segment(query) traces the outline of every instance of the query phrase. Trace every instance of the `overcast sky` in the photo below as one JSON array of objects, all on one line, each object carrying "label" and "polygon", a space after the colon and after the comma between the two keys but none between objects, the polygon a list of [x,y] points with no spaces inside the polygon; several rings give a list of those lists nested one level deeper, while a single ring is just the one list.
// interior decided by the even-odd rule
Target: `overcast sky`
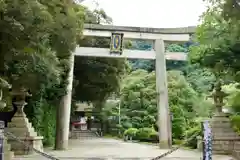
[{"label": "overcast sky", "polygon": [[[160,27],[158,28],[167,27],[171,28],[174,27],[181,27],[197,25],[198,24],[199,16],[204,12],[206,8],[202,0],[96,0],[99,4],[99,8],[103,8],[109,16],[113,18],[114,25],[128,26],[145,27]],[[96,4],[91,0],[86,0],[83,4],[87,6],[91,9],[95,8]]]}]

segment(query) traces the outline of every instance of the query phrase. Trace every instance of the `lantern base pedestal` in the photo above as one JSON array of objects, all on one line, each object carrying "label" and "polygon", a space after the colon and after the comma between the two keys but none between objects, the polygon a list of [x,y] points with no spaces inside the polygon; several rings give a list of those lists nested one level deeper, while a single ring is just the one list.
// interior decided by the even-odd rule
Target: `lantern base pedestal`
[{"label": "lantern base pedestal", "polygon": [[12,160],[14,158],[14,154],[11,150],[11,144],[10,146],[7,142],[7,138],[5,136],[4,142],[4,146],[3,150],[4,156],[4,160]]},{"label": "lantern base pedestal", "polygon": [[230,120],[227,116],[226,114],[217,112],[211,120],[211,125],[213,138],[212,143],[212,149],[213,153],[220,154],[234,154],[232,153],[235,149],[236,150],[240,151],[240,137],[233,129]]},{"label": "lantern base pedestal", "polygon": [[[14,153],[16,155],[25,155],[32,154],[34,153],[33,148],[39,150],[39,151],[43,151],[43,146],[42,141],[43,137],[37,135],[37,134],[34,130],[34,129],[24,113],[21,114],[17,113],[12,119],[10,123],[8,123],[8,127],[6,129],[7,132],[11,132],[9,133],[12,134],[17,137],[14,137],[8,136],[8,143],[11,144],[11,149]],[[23,143],[25,144],[20,143],[19,141],[25,142]]]},{"label": "lantern base pedestal", "polygon": [[37,137],[27,137],[29,138],[19,137],[18,139],[24,142],[25,145],[24,145],[20,143],[14,139],[9,139],[8,142],[13,145],[10,146],[12,146],[11,148],[15,155],[28,155],[33,154],[35,153],[33,149],[33,148],[39,150],[39,151],[43,151],[42,139],[44,139],[40,136]]}]

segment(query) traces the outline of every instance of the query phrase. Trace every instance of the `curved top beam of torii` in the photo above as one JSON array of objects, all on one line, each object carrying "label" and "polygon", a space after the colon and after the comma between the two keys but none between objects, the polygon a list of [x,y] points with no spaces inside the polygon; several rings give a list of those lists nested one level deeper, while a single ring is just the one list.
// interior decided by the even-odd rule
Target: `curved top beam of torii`
[{"label": "curved top beam of torii", "polygon": [[[164,41],[179,42],[185,42],[190,40],[192,34],[195,32],[196,28],[195,26],[176,28],[153,28],[135,27],[119,26],[109,25],[89,24],[85,24],[84,26],[83,35],[86,36],[107,37],[111,37],[112,33],[114,32],[123,33],[125,39],[139,39],[150,40],[163,39]],[[121,57],[130,58],[151,59],[155,59],[155,52],[153,51],[125,50],[124,51],[122,55],[116,55],[114,56],[109,54],[109,49],[97,48],[81,47],[77,47],[75,53],[76,56],[86,56],[109,57]],[[176,60],[180,60],[185,61],[186,59],[186,53],[179,53],[168,52],[170,53],[166,53],[166,59]]]},{"label": "curved top beam of torii", "polygon": [[119,26],[109,25],[89,24],[85,24],[83,34],[87,36],[89,36],[110,37],[112,32],[119,32],[124,33],[124,38],[135,39],[142,39],[153,40],[161,38],[166,41],[180,41],[185,42],[189,40],[191,35],[195,33],[196,27],[194,26],[175,28],[151,28],[139,27]]},{"label": "curved top beam of torii", "polygon": [[139,27],[121,26],[109,25],[91,24],[84,24],[84,29],[87,30],[94,30],[111,31],[115,31],[132,32],[150,33],[163,34],[191,34],[195,33],[196,29],[196,26],[181,27],[175,28],[155,28]]}]

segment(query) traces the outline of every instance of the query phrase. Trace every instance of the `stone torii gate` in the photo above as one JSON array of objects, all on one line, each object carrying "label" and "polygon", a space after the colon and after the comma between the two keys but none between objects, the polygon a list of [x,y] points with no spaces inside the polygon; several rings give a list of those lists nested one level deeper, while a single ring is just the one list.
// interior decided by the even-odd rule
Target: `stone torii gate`
[{"label": "stone torii gate", "polygon": [[[168,97],[168,92],[166,70],[166,59],[175,60],[186,61],[186,53],[165,53],[164,45],[164,41],[169,42],[186,42],[190,40],[190,36],[195,32],[195,27],[171,28],[151,28],[129,27],[106,25],[89,24],[85,24],[83,32],[84,36],[103,37],[112,37],[111,44],[112,44],[111,49],[115,50],[119,53],[115,54],[111,54],[109,48],[77,47],[74,53],[71,58],[71,70],[69,74],[69,84],[67,88],[68,94],[64,98],[61,104],[61,109],[60,116],[62,120],[59,123],[61,130],[57,135],[62,141],[62,149],[67,149],[68,145],[69,133],[70,113],[71,107],[73,73],[74,63],[74,56],[91,56],[98,57],[121,58],[153,59],[157,60],[156,61],[156,89],[158,94],[157,99],[158,116],[159,134],[159,139],[160,147],[165,149],[171,148],[172,142],[171,123],[169,110]],[[154,43],[154,48],[150,51],[131,50],[123,49],[120,55],[119,52],[122,48],[122,38],[127,39],[133,39],[150,40]]]}]

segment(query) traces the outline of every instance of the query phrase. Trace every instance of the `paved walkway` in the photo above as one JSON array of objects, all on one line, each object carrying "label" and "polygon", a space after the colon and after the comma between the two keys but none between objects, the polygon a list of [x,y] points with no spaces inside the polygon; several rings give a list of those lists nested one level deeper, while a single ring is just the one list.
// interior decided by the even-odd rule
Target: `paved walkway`
[{"label": "paved walkway", "polygon": [[[117,160],[117,159],[128,160],[126,159],[133,160],[149,160],[164,153],[169,150],[161,150],[156,146],[145,144],[132,143],[128,142],[124,142],[120,140],[111,139],[107,138],[93,138],[95,139],[77,140],[70,140],[70,149],[67,151],[53,151],[51,150],[45,151],[63,160],[82,160],[86,159],[99,160],[108,160],[112,159]],[[165,158],[162,158],[162,160],[200,160],[201,154],[200,152],[191,151],[189,150],[185,150],[181,149],[176,151],[169,155]],[[46,160],[48,159],[38,155],[31,155],[33,156],[28,156],[24,158],[17,157],[15,160]],[[232,160],[232,158],[228,156],[219,156],[215,155],[212,160]]]}]

